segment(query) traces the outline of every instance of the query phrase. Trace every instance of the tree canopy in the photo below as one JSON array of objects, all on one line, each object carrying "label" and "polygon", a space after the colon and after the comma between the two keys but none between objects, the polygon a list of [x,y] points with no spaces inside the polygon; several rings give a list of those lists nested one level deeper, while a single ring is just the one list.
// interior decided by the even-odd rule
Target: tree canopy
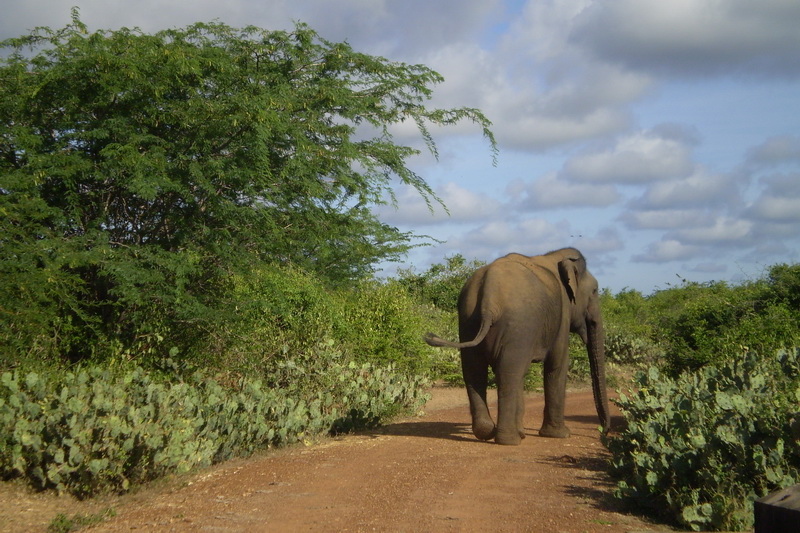
[{"label": "tree canopy", "polygon": [[431,109],[425,106],[441,76],[425,66],[404,64],[354,51],[347,43],[328,42],[303,23],[289,31],[269,31],[254,27],[238,29],[219,23],[204,23],[148,34],[136,29],[89,32],[74,10],[71,24],[62,29],[37,28],[27,35],[0,43],[6,54],[0,60],[0,320],[5,330],[4,346],[31,349],[32,332],[48,331],[47,338],[82,353],[79,338],[87,330],[125,342],[159,334],[152,317],[162,317],[165,323],[196,324],[215,311],[232,275],[264,263],[294,264],[338,283],[369,275],[376,262],[398,258],[409,249],[411,235],[380,222],[369,208],[394,199],[391,188],[399,182],[413,186],[429,203],[439,201],[424,179],[407,164],[420,150],[396,142],[391,126],[412,120],[429,151],[437,151],[428,127],[451,125],[464,119],[478,124],[496,152],[489,121],[477,108]]}]

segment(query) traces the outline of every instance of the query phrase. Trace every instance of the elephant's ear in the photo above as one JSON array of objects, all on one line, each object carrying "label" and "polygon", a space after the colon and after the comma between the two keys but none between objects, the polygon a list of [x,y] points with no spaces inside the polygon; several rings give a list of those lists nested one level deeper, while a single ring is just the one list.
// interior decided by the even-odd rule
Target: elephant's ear
[{"label": "elephant's ear", "polygon": [[560,278],[566,290],[568,296],[571,302],[575,304],[578,287],[578,269],[576,265],[576,259],[570,258],[566,258],[558,263],[558,269]]}]

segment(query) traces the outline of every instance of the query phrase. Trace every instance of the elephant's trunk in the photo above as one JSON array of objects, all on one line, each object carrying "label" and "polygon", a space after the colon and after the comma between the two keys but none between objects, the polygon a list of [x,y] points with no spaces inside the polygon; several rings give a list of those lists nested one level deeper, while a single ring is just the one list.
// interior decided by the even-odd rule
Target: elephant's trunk
[{"label": "elephant's trunk", "polygon": [[587,348],[591,371],[592,384],[595,403],[598,416],[604,432],[607,432],[610,428],[610,414],[608,404],[608,398],[606,386],[605,364],[604,341],[604,331],[601,319],[599,317],[592,321],[587,321]]}]

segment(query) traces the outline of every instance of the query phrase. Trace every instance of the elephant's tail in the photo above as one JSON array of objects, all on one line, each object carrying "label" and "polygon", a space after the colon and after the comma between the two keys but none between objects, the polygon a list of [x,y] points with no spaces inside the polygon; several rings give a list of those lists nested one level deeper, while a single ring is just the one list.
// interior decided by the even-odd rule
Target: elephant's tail
[{"label": "elephant's tail", "polygon": [[448,341],[430,332],[426,334],[423,338],[426,343],[432,346],[440,347],[467,348],[475,347],[482,342],[488,333],[491,326],[492,322],[488,317],[484,316],[478,333],[473,340],[459,343]]}]

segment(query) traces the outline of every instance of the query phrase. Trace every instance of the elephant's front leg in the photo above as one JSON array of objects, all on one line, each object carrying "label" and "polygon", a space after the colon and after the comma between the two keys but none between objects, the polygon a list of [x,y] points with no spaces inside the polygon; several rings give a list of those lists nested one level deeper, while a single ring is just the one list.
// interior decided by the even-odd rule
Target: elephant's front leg
[{"label": "elephant's front leg", "polygon": [[564,438],[569,437],[571,431],[565,426],[564,415],[567,377],[569,364],[568,347],[565,341],[563,349],[555,350],[544,360],[544,381],[545,403],[543,424],[540,430],[540,436],[558,438]]},{"label": "elephant's front leg", "polygon": [[469,399],[473,433],[479,440],[491,440],[495,435],[495,425],[489,412],[486,397],[488,381],[488,365],[482,353],[477,348],[466,348],[461,350],[462,370],[465,384]]}]

